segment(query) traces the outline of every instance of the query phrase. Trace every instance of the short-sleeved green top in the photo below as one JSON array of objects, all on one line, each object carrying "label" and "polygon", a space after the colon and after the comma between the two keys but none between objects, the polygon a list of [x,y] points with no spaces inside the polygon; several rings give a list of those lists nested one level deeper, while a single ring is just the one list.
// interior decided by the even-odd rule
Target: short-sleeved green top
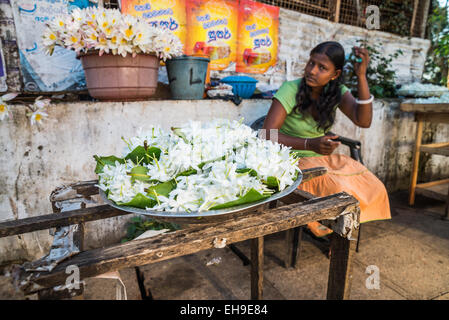
[{"label": "short-sleeved green top", "polygon": [[[287,113],[287,116],[279,132],[287,135],[302,138],[316,138],[325,135],[325,130],[318,128],[318,124],[310,113],[304,113],[292,112],[296,104],[296,95],[299,89],[299,85],[302,80],[301,78],[296,80],[284,82],[274,96],[282,105],[285,109]],[[293,150],[301,157],[307,157],[322,156],[314,151],[307,150]],[[341,92],[342,96],[349,90],[346,86],[341,85]],[[334,108],[334,110],[338,107],[338,103]]]}]

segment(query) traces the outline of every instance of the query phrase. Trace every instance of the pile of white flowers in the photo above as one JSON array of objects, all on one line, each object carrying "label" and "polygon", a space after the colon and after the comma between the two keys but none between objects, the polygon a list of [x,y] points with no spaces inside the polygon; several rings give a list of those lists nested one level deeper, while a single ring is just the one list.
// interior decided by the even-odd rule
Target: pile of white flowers
[{"label": "pile of white flowers", "polygon": [[108,9],[93,7],[82,9],[74,9],[71,14],[58,16],[48,24],[43,36],[43,44],[46,49],[47,54],[52,54],[56,45],[73,50],[78,53],[85,53],[90,50],[98,50],[100,55],[104,53],[111,53],[115,55],[122,55],[124,58],[128,53],[134,56],[139,53],[154,54],[165,61],[165,60],[182,54],[182,44],[178,37],[166,29],[152,26],[144,20],[130,15],[122,14],[118,9]]},{"label": "pile of white flowers", "polygon": [[299,159],[292,153],[290,148],[268,140],[263,140],[257,137],[257,132],[240,122],[220,119],[205,123],[193,121],[179,128],[172,128],[172,132],[166,132],[157,126],[126,141],[127,145],[123,158],[94,156],[97,162],[96,171],[99,177],[99,188],[106,192],[108,198],[118,204],[159,211],[184,212],[213,210],[256,201],[270,196],[274,193],[282,191],[296,180],[300,170],[297,165]]},{"label": "pile of white flowers", "polygon": [[424,84],[417,82],[408,84],[402,85],[398,92],[399,95],[419,97],[429,97],[440,96],[444,94],[449,92],[449,89],[443,86],[439,86],[431,84]]}]

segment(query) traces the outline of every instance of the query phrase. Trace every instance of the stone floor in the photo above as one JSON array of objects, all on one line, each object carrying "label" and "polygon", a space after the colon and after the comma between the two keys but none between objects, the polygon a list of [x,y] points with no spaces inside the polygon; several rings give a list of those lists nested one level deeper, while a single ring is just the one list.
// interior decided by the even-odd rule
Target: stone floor
[{"label": "stone floor", "polygon": [[[415,206],[411,209],[407,204],[407,192],[398,192],[390,195],[392,214],[392,220],[371,222],[362,225],[360,247],[359,252],[354,255],[351,300],[374,300],[378,299],[397,300],[407,299],[442,300],[449,300],[449,221],[440,220],[446,204],[418,196]],[[141,267],[137,269],[141,276],[140,283],[136,280],[136,268],[121,270],[120,275],[125,285],[128,299],[184,299],[191,300],[214,299],[250,299],[250,266],[243,264],[239,257],[227,247],[223,249],[213,249],[190,255]],[[325,299],[326,295],[329,264],[327,256],[328,244],[317,240],[304,233],[300,260],[296,269],[283,267],[284,232],[265,237],[264,284],[264,299]],[[113,279],[95,279],[86,279],[84,299],[114,299],[124,293],[119,282]],[[9,278],[2,276],[0,280],[0,299],[24,299],[23,295],[15,291],[9,282]],[[368,289],[367,284],[373,284],[371,272],[374,268],[379,271],[378,289],[374,288]],[[249,240],[235,245],[249,257]]]}]

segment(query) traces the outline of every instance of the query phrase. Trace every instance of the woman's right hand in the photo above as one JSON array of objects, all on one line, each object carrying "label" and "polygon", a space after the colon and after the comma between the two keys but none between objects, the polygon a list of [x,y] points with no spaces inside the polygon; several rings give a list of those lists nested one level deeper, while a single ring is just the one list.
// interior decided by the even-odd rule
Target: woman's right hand
[{"label": "woman's right hand", "polygon": [[333,152],[341,143],[336,141],[332,141],[331,139],[335,139],[339,137],[335,135],[332,136],[330,135],[327,136],[320,137],[318,138],[308,139],[307,144],[308,148],[307,149],[323,155],[329,155],[333,153]]}]

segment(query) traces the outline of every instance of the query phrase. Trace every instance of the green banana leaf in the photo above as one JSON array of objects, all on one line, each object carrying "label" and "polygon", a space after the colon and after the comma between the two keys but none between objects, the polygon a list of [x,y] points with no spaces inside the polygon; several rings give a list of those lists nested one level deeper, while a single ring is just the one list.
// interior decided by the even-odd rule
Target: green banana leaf
[{"label": "green banana leaf", "polygon": [[190,169],[180,173],[177,176],[176,174],[176,178],[180,176],[189,176],[197,173],[197,170],[192,168]]},{"label": "green banana leaf", "polygon": [[158,161],[160,158],[161,151],[160,149],[155,147],[151,147],[146,150],[144,146],[138,146],[125,157],[125,161],[126,160],[130,159],[133,163],[137,164],[141,163],[148,164],[153,162],[152,158],[155,157]]},{"label": "green banana leaf", "polygon": [[140,193],[138,193],[132,200],[126,203],[121,202],[117,202],[117,205],[124,206],[136,207],[139,208],[144,209],[148,207],[152,207],[158,203],[154,200]]},{"label": "green banana leaf", "polygon": [[141,166],[136,166],[131,169],[131,170],[132,171],[127,174],[130,175],[133,183],[136,179],[137,180],[144,182],[148,182],[150,181],[150,177],[148,174],[147,176],[148,168]]},{"label": "green banana leaf", "polygon": [[203,162],[198,165],[198,166],[201,170],[206,164],[221,160],[225,160],[226,158],[226,156],[221,156],[223,157],[218,157],[218,158],[206,161]]},{"label": "green banana leaf", "polygon": [[125,162],[125,160],[117,157],[115,156],[100,157],[96,155],[93,156],[97,163],[95,170],[95,172],[96,174],[104,172],[103,171],[103,169],[105,165],[115,166],[115,162],[117,161],[122,164],[126,163]]},{"label": "green banana leaf", "polygon": [[147,192],[147,196],[155,200],[156,200],[155,196],[157,195],[161,195],[167,197],[168,197],[169,193],[176,188],[176,182],[173,180],[169,180],[169,181],[161,183],[157,185],[150,187],[144,190]]},{"label": "green banana leaf", "polygon": [[237,168],[236,173],[245,173],[249,172],[249,175],[255,177],[258,175],[256,171],[254,169],[246,168],[240,168],[242,169],[238,169]]},{"label": "green banana leaf", "polygon": [[253,188],[251,188],[245,195],[240,198],[236,200],[221,204],[210,208],[209,210],[216,210],[228,208],[253,202],[268,198],[270,196],[264,196],[257,191]]},{"label": "green banana leaf", "polygon": [[269,189],[274,189],[278,190],[279,188],[279,179],[275,177],[271,176],[269,176],[266,181],[263,181],[263,183],[267,185]]}]

